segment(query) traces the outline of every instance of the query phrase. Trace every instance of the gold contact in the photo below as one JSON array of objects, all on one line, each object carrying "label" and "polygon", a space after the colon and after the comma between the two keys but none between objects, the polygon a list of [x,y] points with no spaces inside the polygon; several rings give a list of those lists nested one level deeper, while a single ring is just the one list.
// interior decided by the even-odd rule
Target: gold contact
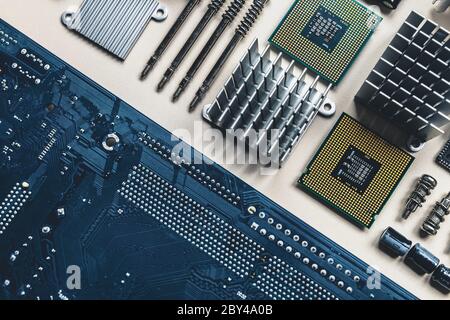
[{"label": "gold contact", "polygon": [[[414,158],[402,150],[390,144],[349,116],[344,114],[314,160],[310,165],[306,174],[302,177],[300,184],[365,226],[370,227],[376,217],[412,162]],[[363,194],[358,192],[332,176],[332,172],[336,168],[350,146],[355,147],[380,164],[381,167]]]},{"label": "gold contact", "polygon": [[[300,62],[317,72],[332,82],[337,83],[349,67],[381,19],[371,11],[354,0],[342,0],[338,1],[334,0],[299,0],[293,7],[270,40],[272,44],[285,51]],[[334,13],[349,24],[349,28],[344,36],[336,47],[332,52],[328,52],[311,41],[302,35],[302,32],[321,5],[322,6]]]}]

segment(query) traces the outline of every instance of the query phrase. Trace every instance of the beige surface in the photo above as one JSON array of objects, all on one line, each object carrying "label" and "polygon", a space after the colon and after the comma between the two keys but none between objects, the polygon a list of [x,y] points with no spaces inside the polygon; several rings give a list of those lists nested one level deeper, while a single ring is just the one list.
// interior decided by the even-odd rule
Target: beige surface
[{"label": "beige surface", "polygon": [[[379,235],[388,226],[392,226],[416,242],[421,241],[446,264],[450,266],[450,220],[445,224],[437,237],[424,241],[419,238],[417,231],[423,219],[434,203],[450,190],[450,174],[434,164],[434,158],[444,143],[444,138],[434,140],[418,155],[415,163],[370,231],[361,231],[296,188],[295,183],[299,175],[331,128],[337,117],[331,120],[317,119],[284,168],[275,176],[261,176],[247,167],[225,167],[302,219],[421,298],[426,299],[441,299],[448,298],[430,287],[426,278],[421,278],[399,261],[394,260],[379,251],[376,245]],[[178,36],[175,42],[145,83],[139,82],[137,78],[145,62],[156,47],[186,2],[179,0],[164,0],[170,10],[168,21],[159,24],[152,22],[124,64],[120,63],[65,29],[59,21],[61,13],[70,6],[79,4],[82,0],[0,0],[0,17],[8,22],[66,61],[108,89],[169,130],[184,128],[193,132],[194,121],[200,119],[200,111],[190,115],[186,111],[186,105],[203,79],[222,48],[217,48],[182,101],[175,105],[169,102],[169,96],[195,57],[193,53],[162,94],[157,94],[154,89],[163,72],[193,28],[194,23],[204,11],[208,1],[204,1],[201,9],[196,11],[194,16]],[[401,7],[390,15],[383,14],[385,19],[342,83],[331,95],[338,104],[338,112],[345,111],[353,115],[356,113],[353,97],[398,28],[412,8],[450,29],[450,13],[436,14],[431,11],[431,0],[403,0]],[[241,44],[215,84],[205,101],[212,101],[221,86],[229,75],[245,49],[257,35],[263,44],[291,4],[293,0],[272,0],[256,27],[245,42]],[[405,200],[418,177],[426,172],[438,178],[440,184],[421,212],[413,216],[406,222],[399,221],[399,216]],[[199,41],[203,45],[219,18],[215,22]],[[195,141],[194,145],[199,148],[199,141]]]}]

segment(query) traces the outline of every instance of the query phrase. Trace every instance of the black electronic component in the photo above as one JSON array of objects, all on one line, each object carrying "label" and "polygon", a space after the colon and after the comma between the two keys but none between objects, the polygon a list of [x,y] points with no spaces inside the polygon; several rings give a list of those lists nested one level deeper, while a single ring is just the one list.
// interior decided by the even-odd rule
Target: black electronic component
[{"label": "black electronic component", "polygon": [[206,27],[212,20],[212,19],[219,11],[225,2],[225,0],[212,0],[208,7],[207,11],[199,22],[190,36],[171,64],[169,68],[165,72],[163,77],[158,85],[157,90],[160,91],[164,89],[165,85],[169,82],[172,77],[184,60]]},{"label": "black electronic component", "polygon": [[447,267],[443,265],[440,265],[434,272],[431,279],[432,283],[445,290],[446,291],[450,291],[450,268]]},{"label": "black electronic component", "polygon": [[437,180],[429,175],[423,175],[417,184],[415,190],[411,194],[407,201],[406,207],[403,214],[403,219],[408,219],[411,214],[417,211],[418,208],[423,206],[421,205],[426,201],[426,197],[430,195],[432,190],[436,188],[437,184]]},{"label": "black electronic component", "polygon": [[397,9],[398,5],[400,4],[401,0],[379,0],[379,1],[383,6],[392,10]]},{"label": "black electronic component", "polygon": [[341,41],[345,34],[349,28],[349,24],[333,12],[321,5],[303,30],[302,35],[329,53],[331,53]]},{"label": "black electronic component", "polygon": [[331,175],[346,184],[359,193],[363,195],[371,183],[381,167],[381,164],[360,150],[353,146],[349,146],[338,165],[332,173]]},{"label": "black electronic component", "polygon": [[262,12],[265,6],[270,0],[254,0],[251,6],[245,16],[236,30],[235,34],[206,78],[193,99],[190,104],[189,109],[190,112],[194,111],[203,99],[216,79],[225,64],[240,41],[244,39]]},{"label": "black electronic component", "polygon": [[389,226],[383,233],[380,238],[379,243],[379,247],[385,251],[386,251],[395,257],[402,257],[406,255],[412,246],[412,242],[404,236]]},{"label": "black electronic component", "polygon": [[450,139],[445,145],[441,152],[439,154],[436,160],[437,163],[448,171],[450,172]]},{"label": "black electronic component", "polygon": [[425,234],[430,235],[436,235],[440,228],[440,224],[445,221],[445,216],[449,214],[450,206],[450,193],[439,202],[437,202],[432,212],[424,222],[421,229]]},{"label": "black electronic component", "polygon": [[203,48],[191,67],[183,79],[180,83],[176,91],[173,96],[173,102],[177,101],[193,79],[195,75],[198,71],[213,48],[224,32],[232,23],[244,5],[247,0],[233,0],[226,11],[222,16],[222,20],[215,30],[210,38],[206,44]]},{"label": "black electronic component", "polygon": [[405,263],[414,269],[422,273],[431,274],[439,266],[440,260],[420,244],[416,244],[408,253],[405,259]]},{"label": "black electronic component", "polygon": [[151,58],[150,58],[141,74],[140,79],[144,80],[153,69],[156,64],[161,57],[169,46],[175,36],[187,20],[196,7],[200,4],[202,0],[189,0],[189,1],[165,37],[160,44]]}]

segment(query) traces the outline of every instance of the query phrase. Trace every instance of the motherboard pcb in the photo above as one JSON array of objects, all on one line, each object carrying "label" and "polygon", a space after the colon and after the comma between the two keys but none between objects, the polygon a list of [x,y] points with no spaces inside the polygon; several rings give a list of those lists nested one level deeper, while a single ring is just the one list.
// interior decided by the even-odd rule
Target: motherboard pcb
[{"label": "motherboard pcb", "polygon": [[360,226],[370,228],[400,181],[414,160],[412,156],[400,149],[390,144],[348,115],[344,113],[300,179],[299,186]]},{"label": "motherboard pcb", "polygon": [[0,299],[9,299],[271,299],[416,299],[411,294],[384,276],[380,278],[381,289],[368,285],[375,271],[353,255],[178,139],[124,102],[4,22],[0,21],[0,221]]},{"label": "motherboard pcb", "polygon": [[273,45],[307,67],[311,69],[333,84],[338,84],[375,30],[382,18],[355,0],[297,0],[271,37],[269,41]]}]

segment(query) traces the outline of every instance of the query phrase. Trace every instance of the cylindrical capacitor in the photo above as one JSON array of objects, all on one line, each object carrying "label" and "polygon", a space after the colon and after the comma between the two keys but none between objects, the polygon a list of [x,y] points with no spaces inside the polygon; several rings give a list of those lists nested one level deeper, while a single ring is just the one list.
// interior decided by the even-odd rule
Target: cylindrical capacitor
[{"label": "cylindrical capacitor", "polygon": [[396,9],[401,1],[402,0],[381,0],[380,2],[386,7],[390,9]]},{"label": "cylindrical capacitor", "polygon": [[430,274],[439,266],[440,260],[430,252],[421,245],[417,243],[408,253],[405,260],[406,263],[415,266],[425,273]]},{"label": "cylindrical capacitor", "polygon": [[410,249],[412,245],[412,241],[411,241],[389,226],[383,233],[380,238],[379,243],[379,247],[384,250],[389,251],[387,252],[397,257],[402,257],[406,255]]},{"label": "cylindrical capacitor", "polygon": [[450,268],[447,267],[443,265],[440,265],[435,271],[432,275],[431,281],[436,284],[440,287],[448,291],[450,291]]}]

